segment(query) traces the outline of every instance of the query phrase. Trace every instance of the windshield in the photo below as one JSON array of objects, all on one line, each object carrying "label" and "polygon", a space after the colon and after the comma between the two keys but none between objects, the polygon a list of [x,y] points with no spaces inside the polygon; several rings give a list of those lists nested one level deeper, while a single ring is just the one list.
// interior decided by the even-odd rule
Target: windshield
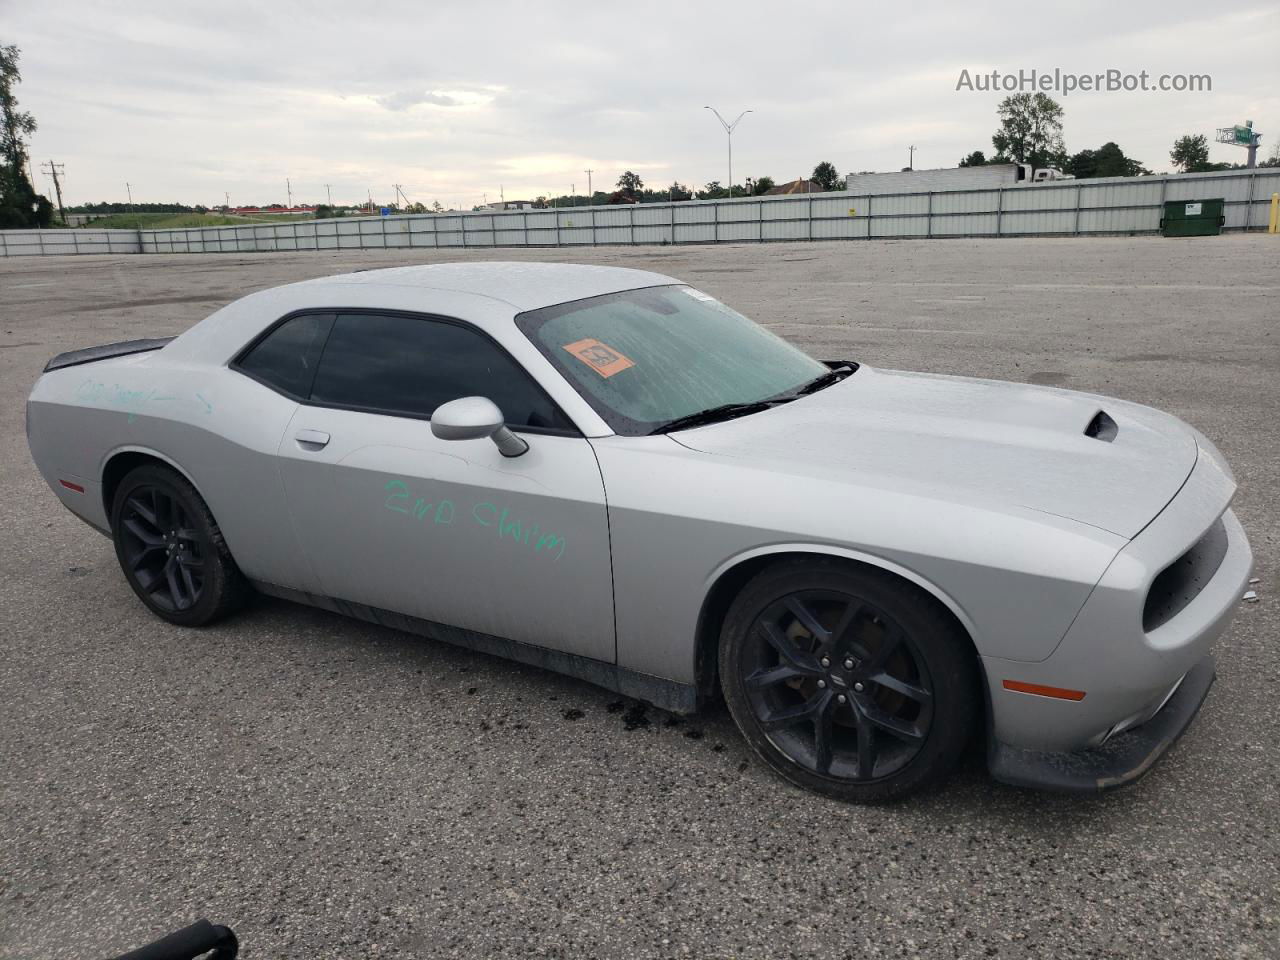
[{"label": "windshield", "polygon": [[627,291],[527,312],[517,317],[517,325],[602,417],[618,435],[646,435],[671,422],[724,405],[755,403],[794,391],[829,372],[828,367],[708,295],[687,286],[666,286]]}]

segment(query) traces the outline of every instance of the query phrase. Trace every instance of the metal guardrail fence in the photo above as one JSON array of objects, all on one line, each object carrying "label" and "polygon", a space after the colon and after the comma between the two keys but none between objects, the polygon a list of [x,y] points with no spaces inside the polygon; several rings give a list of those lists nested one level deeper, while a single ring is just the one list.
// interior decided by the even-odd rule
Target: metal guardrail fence
[{"label": "metal guardrail fence", "polygon": [[217,227],[140,230],[74,230],[0,231],[0,256],[105,253],[199,253],[329,249],[537,247],[763,242],[808,240],[1157,234],[1165,200],[1225,199],[1226,230],[1266,229],[1272,192],[1280,192],[1280,168],[1265,168],[1200,174],[1070,181],[971,190],[866,195],[843,192],[760,198],[498,212],[411,215]]}]

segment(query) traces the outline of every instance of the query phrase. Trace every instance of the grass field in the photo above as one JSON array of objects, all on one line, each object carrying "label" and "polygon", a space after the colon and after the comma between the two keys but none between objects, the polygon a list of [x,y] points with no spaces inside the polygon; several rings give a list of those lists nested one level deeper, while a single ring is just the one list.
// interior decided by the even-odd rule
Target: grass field
[{"label": "grass field", "polygon": [[287,215],[264,215],[253,218],[216,214],[182,213],[138,213],[134,214],[112,214],[87,222],[85,226],[91,228],[126,229],[153,229],[242,225],[252,223],[300,219],[304,218]]}]

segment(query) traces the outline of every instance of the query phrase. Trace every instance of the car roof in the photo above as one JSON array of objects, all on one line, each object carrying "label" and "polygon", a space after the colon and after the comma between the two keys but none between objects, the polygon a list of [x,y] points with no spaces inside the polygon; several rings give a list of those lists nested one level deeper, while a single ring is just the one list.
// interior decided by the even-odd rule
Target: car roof
[{"label": "car roof", "polygon": [[665,275],[626,268],[576,264],[491,261],[410,266],[334,275],[260,290],[235,300],[183,333],[162,351],[167,362],[225,363],[272,324],[291,313],[350,309],[407,311],[461,318],[501,341],[514,329],[513,318],[521,312],[627,290],[683,283]]},{"label": "car roof", "polygon": [[305,287],[345,286],[348,300],[364,286],[413,288],[417,290],[432,290],[502,301],[519,312],[621,291],[682,282],[661,274],[628,268],[577,264],[491,261],[420,265],[363,271],[314,279],[291,285],[294,289]]}]

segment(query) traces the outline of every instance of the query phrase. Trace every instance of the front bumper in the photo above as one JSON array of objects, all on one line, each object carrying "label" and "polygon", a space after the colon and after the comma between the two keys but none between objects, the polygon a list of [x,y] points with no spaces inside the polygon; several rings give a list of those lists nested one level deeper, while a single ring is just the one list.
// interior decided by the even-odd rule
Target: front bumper
[{"label": "front bumper", "polygon": [[1101,746],[1070,753],[1056,753],[1022,749],[991,740],[987,765],[994,778],[1010,785],[1070,793],[1094,793],[1128,785],[1141,778],[1178,739],[1196,716],[1216,677],[1214,658],[1207,654],[1181,681],[1176,689],[1160,709],[1142,725],[1119,734]]},{"label": "front bumper", "polygon": [[[1236,485],[1220,456],[1206,442],[1183,489],[1158,516],[1114,558],[1057,648],[1046,659],[1034,662],[982,657],[990,694],[989,765],[997,780],[1057,789],[1094,791],[1128,783],[1143,775],[1193,719],[1214,677],[1210,648],[1233,619],[1252,568],[1252,553],[1242,528],[1229,506]],[[1216,570],[1197,579],[1198,591],[1166,619],[1145,623],[1143,610],[1156,577],[1218,525],[1227,543]],[[1071,699],[1031,693],[1004,686],[1005,680],[1082,693]]]}]

